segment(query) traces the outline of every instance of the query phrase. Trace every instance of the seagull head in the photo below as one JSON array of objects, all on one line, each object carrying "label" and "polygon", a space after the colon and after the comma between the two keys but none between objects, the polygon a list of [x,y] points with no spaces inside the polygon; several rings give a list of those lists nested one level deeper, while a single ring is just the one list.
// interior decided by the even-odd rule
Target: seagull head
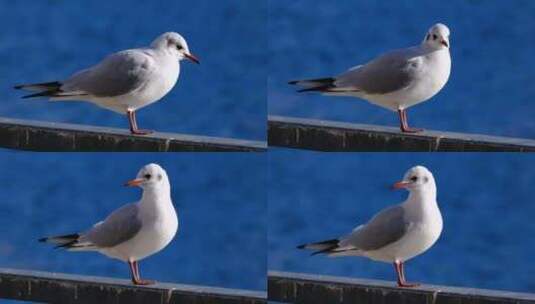
[{"label": "seagull head", "polygon": [[436,187],[434,178],[432,173],[426,168],[422,166],[415,166],[407,171],[402,181],[395,183],[393,186],[394,189],[406,189],[409,191],[424,191],[428,189],[435,189]]},{"label": "seagull head", "polygon": [[142,167],[138,173],[136,178],[126,183],[125,186],[136,187],[136,186],[142,188],[143,190],[152,189],[159,189],[163,187],[169,187],[169,182],[167,174],[165,170],[161,166],[152,163]]},{"label": "seagull head", "polygon": [[171,54],[177,57],[179,61],[187,59],[197,64],[200,63],[199,59],[190,52],[188,45],[185,39],[179,34],[175,32],[168,32],[161,35],[152,42],[151,47],[167,51]]},{"label": "seagull head", "polygon": [[423,44],[429,46],[434,49],[440,50],[441,49],[449,49],[450,45],[449,39],[450,33],[449,28],[445,25],[441,23],[437,23],[430,28],[427,33],[423,42]]}]

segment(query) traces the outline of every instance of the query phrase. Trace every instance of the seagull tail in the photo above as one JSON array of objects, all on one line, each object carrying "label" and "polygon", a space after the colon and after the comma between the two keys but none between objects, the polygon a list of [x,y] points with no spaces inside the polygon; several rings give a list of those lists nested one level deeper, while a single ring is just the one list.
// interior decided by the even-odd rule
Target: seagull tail
[{"label": "seagull tail", "polygon": [[326,253],[327,253],[337,248],[338,248],[340,240],[336,239],[333,239],[329,240],[320,242],[304,244],[296,247],[299,249],[315,250],[316,251],[311,254],[314,255]]},{"label": "seagull tail", "polygon": [[25,99],[27,98],[42,97],[50,97],[62,92],[61,89],[62,83],[57,81],[52,82],[39,83],[31,84],[26,84],[18,85],[14,86],[15,89],[28,91],[33,92],[37,92],[35,93],[21,97]]},{"label": "seagull tail", "polygon": [[299,249],[306,249],[315,250],[311,255],[325,254],[330,257],[352,256],[361,255],[364,253],[361,250],[352,246],[345,245],[341,244],[341,240],[337,239],[330,240],[314,243],[304,244],[297,247]]},{"label": "seagull tail", "polygon": [[38,240],[39,242],[43,242],[47,243],[56,244],[58,248],[61,247],[67,247],[77,242],[81,235],[77,234],[68,234],[70,235],[65,235],[49,237],[45,237]]},{"label": "seagull tail", "polygon": [[47,97],[53,100],[67,100],[73,97],[77,97],[89,95],[81,91],[70,92],[66,92],[62,90],[63,83],[56,81],[52,82],[40,83],[30,84],[26,84],[18,85],[14,86],[14,89],[29,91],[35,93],[23,96],[22,98],[25,99],[43,97]]},{"label": "seagull tail", "polygon": [[81,234],[68,234],[70,235],[65,235],[49,237],[46,237],[39,239],[39,242],[51,243],[56,245],[54,248],[58,249],[61,248],[71,251],[80,251],[95,250],[97,249],[95,245],[89,242],[85,242],[81,240]]},{"label": "seagull tail", "polygon": [[335,78],[330,77],[328,78],[311,79],[305,80],[297,80],[291,81],[287,84],[301,86],[303,88],[297,91],[299,92],[309,92],[313,91],[320,92],[328,92],[331,90],[336,88],[335,84]]},{"label": "seagull tail", "polygon": [[335,78],[319,78],[321,79],[300,80],[290,81],[289,84],[292,85],[296,85],[302,87],[302,89],[299,89],[298,92],[318,92],[326,95],[337,96],[351,96],[362,92],[358,88],[352,87],[341,87],[337,86]]}]

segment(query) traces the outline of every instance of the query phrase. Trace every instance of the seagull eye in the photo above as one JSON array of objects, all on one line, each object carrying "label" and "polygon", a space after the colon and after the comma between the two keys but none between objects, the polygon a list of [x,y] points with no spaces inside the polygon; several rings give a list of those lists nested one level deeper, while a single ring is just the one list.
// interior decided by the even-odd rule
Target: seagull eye
[{"label": "seagull eye", "polygon": [[433,40],[437,40],[438,36],[435,34],[433,34]]},{"label": "seagull eye", "polygon": [[147,174],[143,176],[148,180],[150,180],[151,176],[151,174]]},{"label": "seagull eye", "polygon": [[409,179],[413,182],[416,182],[418,179],[418,177],[416,176],[414,176]]},{"label": "seagull eye", "polygon": [[177,50],[179,50],[180,51],[184,49],[183,46],[179,45],[176,46]]}]

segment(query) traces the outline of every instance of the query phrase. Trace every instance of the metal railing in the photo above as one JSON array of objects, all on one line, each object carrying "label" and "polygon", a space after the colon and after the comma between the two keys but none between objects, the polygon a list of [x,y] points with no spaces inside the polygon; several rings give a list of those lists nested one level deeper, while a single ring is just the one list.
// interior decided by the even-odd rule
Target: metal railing
[{"label": "metal railing", "polygon": [[0,269],[0,299],[6,299],[52,303],[77,304],[83,303],[102,304],[108,303],[143,304],[171,304],[175,303],[230,304],[266,304],[266,293],[261,291],[251,291],[221,288],[178,284],[162,283],[146,286],[135,286],[128,280],[123,280],[99,277],[93,277],[43,272],[6,269]]},{"label": "metal railing", "polygon": [[457,151],[461,152],[468,151],[474,152],[501,151],[519,152],[535,151],[535,140],[460,133],[433,131],[426,131],[416,134],[401,133],[399,128],[308,119],[277,116],[268,116],[268,146],[325,151],[360,151],[364,152],[385,151],[415,151],[426,152]]},{"label": "metal railing", "polygon": [[100,127],[69,124],[4,118],[0,118],[0,147],[12,149],[40,151],[119,151],[123,152],[134,151],[139,152],[208,151],[262,152],[267,150],[267,143],[260,141],[246,140],[177,134],[157,132],[149,135],[140,136],[130,134],[129,130]]},{"label": "metal railing", "polygon": [[270,271],[268,275],[268,300],[286,303],[305,304],[363,304],[396,303],[417,303],[440,304],[458,303],[467,304],[495,304],[499,303],[506,304],[520,304],[535,303],[535,294],[479,289],[429,285],[424,285],[414,288],[398,288],[395,282],[390,282],[374,280],[355,279],[327,276]]}]

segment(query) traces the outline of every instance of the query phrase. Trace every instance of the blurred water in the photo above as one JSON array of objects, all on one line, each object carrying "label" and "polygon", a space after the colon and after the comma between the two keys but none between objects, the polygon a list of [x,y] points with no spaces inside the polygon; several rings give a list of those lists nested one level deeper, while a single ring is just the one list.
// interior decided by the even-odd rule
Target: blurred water
[{"label": "blurred water", "polygon": [[299,0],[293,1],[269,0],[270,19],[269,26],[270,55],[268,88],[269,112],[273,114],[328,119],[359,123],[365,123],[398,126],[398,119],[396,114],[354,98],[324,96],[313,94],[298,94],[287,84],[288,80],[303,78],[328,76],[342,72],[352,66],[363,63],[390,49],[407,47],[421,42],[428,28],[436,22],[444,22],[451,30],[452,75],[446,87],[430,101],[411,108],[409,112],[409,122],[415,126],[441,130],[481,133],[530,138],[535,138],[534,102],[535,88],[532,83],[535,79],[535,40],[531,38],[535,32],[535,2],[518,0],[512,1],[490,0],[413,1],[409,0],[397,1],[349,0],[327,1]]},{"label": "blurred water", "polygon": [[2,169],[0,199],[0,267],[126,278],[130,277],[128,266],[124,263],[104,257],[97,253],[75,253],[58,250],[36,241],[43,236],[76,232],[88,228],[122,205],[139,199],[141,190],[122,187],[124,182],[135,177],[140,167],[151,162],[159,163],[166,169],[171,180],[173,201],[178,213],[180,226],[178,234],[168,247],[140,263],[142,276],[160,281],[234,288],[265,289],[266,249],[265,203],[266,157],[261,154],[92,154],[77,154],[57,153],[47,154],[2,152],[0,156],[0,165]]},{"label": "blurred water", "polygon": [[127,128],[126,117],[85,103],[71,102],[49,103],[43,100],[27,101],[20,100],[22,93],[11,89],[14,84],[55,80],[66,77],[79,70],[95,64],[111,52],[148,45],[158,35],[167,31],[177,31],[187,39],[191,51],[201,58],[200,66],[184,61],[179,81],[176,87],[159,102],[139,111],[138,120],[141,127],[163,131],[253,139],[265,139],[266,92],[267,6],[265,1],[242,1],[238,0],[216,1],[207,0],[187,1],[158,0],[152,1],[105,0],[91,1],[44,0],[40,1],[22,0],[18,1],[0,0],[0,87],[0,116]]},{"label": "blurred water", "polygon": [[533,276],[535,269],[532,258],[535,254],[535,236],[533,192],[535,173],[531,170],[535,156],[514,154],[425,154],[389,153],[329,154],[298,152],[270,153],[268,212],[268,269],[379,279],[395,280],[394,268],[388,264],[373,262],[364,258],[339,258],[333,259],[322,256],[309,257],[310,252],[298,251],[295,246],[306,242],[323,240],[346,234],[385,207],[402,202],[407,197],[405,191],[393,192],[388,187],[402,178],[405,171],[414,165],[423,164],[434,173],[438,189],[438,202],[444,218],[444,228],[441,238],[428,252],[406,263],[408,280],[436,284],[535,292]]}]

